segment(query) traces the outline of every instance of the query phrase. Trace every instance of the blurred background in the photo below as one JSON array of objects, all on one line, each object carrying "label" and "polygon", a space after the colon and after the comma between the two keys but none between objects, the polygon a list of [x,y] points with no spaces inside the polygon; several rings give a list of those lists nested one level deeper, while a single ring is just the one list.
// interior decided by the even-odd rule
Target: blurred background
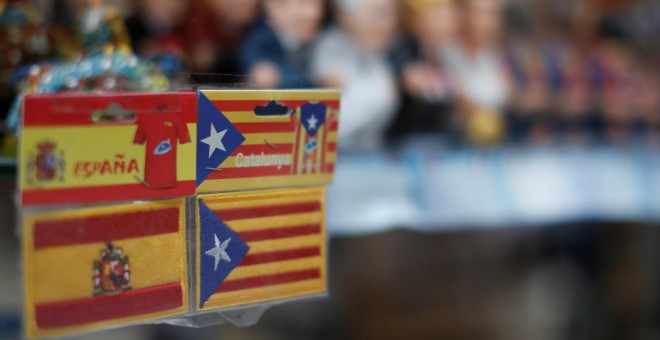
[{"label": "blurred background", "polygon": [[[123,91],[137,89],[177,88],[188,85],[192,75],[216,74],[246,76],[240,84],[224,80],[212,85],[253,88],[338,88],[342,90],[339,148],[335,180],[329,191],[330,293],[328,298],[288,303],[267,310],[258,325],[247,328],[223,325],[198,330],[164,325],[142,326],[100,333],[82,338],[169,339],[339,339],[660,339],[660,115],[660,1],[653,0],[37,0],[0,0],[0,114],[4,122],[0,168],[0,340],[20,336],[21,288],[14,198],[17,124],[22,94],[62,91]],[[100,74],[76,73],[85,60],[93,63],[99,55],[137,62],[129,73],[105,69]]]}]

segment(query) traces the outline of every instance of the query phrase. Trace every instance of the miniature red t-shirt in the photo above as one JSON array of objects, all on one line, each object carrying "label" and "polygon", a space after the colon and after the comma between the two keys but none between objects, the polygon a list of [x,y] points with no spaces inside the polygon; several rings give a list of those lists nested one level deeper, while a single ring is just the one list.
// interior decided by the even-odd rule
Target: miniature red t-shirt
[{"label": "miniature red t-shirt", "polygon": [[177,140],[183,144],[190,142],[190,136],[185,123],[181,119],[178,113],[166,112],[165,113],[147,114],[141,116],[138,120],[138,127],[134,139],[134,144],[144,144],[146,141],[146,153],[144,179],[145,184],[148,188],[155,189],[175,188],[177,184],[177,179],[176,175],[177,171]]}]

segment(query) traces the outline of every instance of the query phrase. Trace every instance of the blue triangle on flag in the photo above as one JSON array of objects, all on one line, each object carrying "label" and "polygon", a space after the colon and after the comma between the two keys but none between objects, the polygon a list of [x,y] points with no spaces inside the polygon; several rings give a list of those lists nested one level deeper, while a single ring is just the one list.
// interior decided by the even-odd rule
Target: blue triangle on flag
[{"label": "blue triangle on flag", "polygon": [[225,161],[246,139],[240,132],[208,98],[200,92],[198,102],[197,148],[197,162],[196,183],[198,187],[208,176],[213,171]]},{"label": "blue triangle on flag", "polygon": [[327,105],[320,103],[307,103],[302,105],[300,110],[301,122],[304,128],[310,137],[314,137],[320,127],[321,128],[326,119]]},{"label": "blue triangle on flag", "polygon": [[201,200],[199,201],[200,221],[200,229],[199,250],[200,266],[199,270],[200,276],[200,295],[199,308],[202,308],[204,304],[214,293],[234,268],[236,268],[248,252],[249,248],[245,242],[231,229],[210,209],[201,201]]}]

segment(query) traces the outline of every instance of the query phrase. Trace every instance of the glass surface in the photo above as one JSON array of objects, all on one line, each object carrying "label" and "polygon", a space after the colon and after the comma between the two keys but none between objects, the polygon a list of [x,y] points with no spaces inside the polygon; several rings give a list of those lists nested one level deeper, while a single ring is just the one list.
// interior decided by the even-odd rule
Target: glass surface
[{"label": "glass surface", "polygon": [[[82,339],[541,339],[660,339],[659,300],[660,149],[660,2],[653,0],[213,0],[33,0],[19,0],[0,4],[0,118],[2,125],[0,176],[0,340],[20,337],[22,307],[20,253],[15,200],[15,154],[20,108],[16,95],[42,91],[120,91],[154,86],[191,89],[213,86],[247,88],[341,88],[342,95],[339,153],[335,181],[328,191],[329,265],[329,297],[285,303],[267,310],[257,325],[241,328],[228,324],[199,329],[160,325],[146,325],[83,335]],[[49,87],[46,75],[65,64],[78,69],[98,53],[109,53],[121,62],[149,65],[126,74],[58,80],[61,86]]]}]

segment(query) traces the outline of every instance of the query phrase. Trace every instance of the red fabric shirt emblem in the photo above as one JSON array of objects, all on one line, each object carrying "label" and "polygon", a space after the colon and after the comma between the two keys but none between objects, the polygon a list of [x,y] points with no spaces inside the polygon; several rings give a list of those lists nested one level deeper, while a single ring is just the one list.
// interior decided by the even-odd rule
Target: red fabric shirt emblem
[{"label": "red fabric shirt emblem", "polygon": [[177,187],[177,140],[182,144],[190,142],[190,136],[186,125],[181,119],[178,113],[167,112],[167,113],[148,114],[140,116],[137,122],[138,126],[134,139],[134,144],[144,144],[146,141],[146,151],[144,177],[144,182],[149,188],[156,189],[163,189]]}]

